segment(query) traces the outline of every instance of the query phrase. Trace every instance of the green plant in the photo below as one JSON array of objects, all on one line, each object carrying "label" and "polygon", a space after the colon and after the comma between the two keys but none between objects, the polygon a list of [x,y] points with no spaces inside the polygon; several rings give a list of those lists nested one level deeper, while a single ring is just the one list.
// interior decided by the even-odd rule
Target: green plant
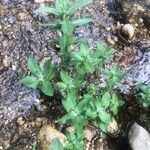
[{"label": "green plant", "polygon": [[103,67],[101,66],[105,64],[104,63],[107,59],[111,57],[114,51],[111,47],[107,46],[103,43],[97,43],[96,49],[94,50],[89,49],[88,45],[85,43],[81,43],[80,48],[80,50],[73,53],[73,57],[71,62],[73,62],[70,64],[74,65],[74,66],[77,70],[78,74],[83,75],[90,73],[94,73],[95,70],[101,67]]},{"label": "green plant", "polygon": [[[70,125],[74,127],[74,133],[67,133],[68,144],[63,148],[69,150],[84,150],[84,128],[89,122],[93,122],[97,126],[104,132],[106,132],[109,125],[118,112],[119,107],[123,106],[123,101],[119,97],[114,88],[119,84],[120,80],[125,76],[121,71],[117,65],[113,65],[112,68],[108,69],[106,68],[106,64],[113,57],[114,49],[110,46],[103,43],[97,43],[95,49],[90,49],[85,41],[81,41],[74,38],[73,33],[75,27],[91,22],[91,19],[87,18],[83,19],[72,20],[72,15],[74,11],[92,2],[92,0],[79,0],[75,2],[72,2],[68,0],[55,0],[55,8],[47,7],[40,8],[34,11],[37,13],[48,13],[56,15],[58,17],[58,21],[41,25],[43,26],[47,26],[61,31],[60,38],[53,41],[59,45],[62,62],[60,66],[61,70],[57,69],[57,64],[51,64],[51,60],[47,60],[41,68],[38,64],[33,58],[28,58],[28,67],[33,75],[21,79],[21,83],[25,84],[27,86],[35,89],[36,88],[40,89],[43,93],[49,96],[54,96],[54,90],[61,93],[62,99],[62,104],[66,114],[58,120],[61,124]],[[86,81],[86,80],[90,79],[93,74],[98,78],[104,77],[106,82],[106,87],[103,88],[94,82]],[[63,149],[60,142],[55,139],[52,145],[51,149]],[[79,50],[70,48],[74,46],[80,42]]]},{"label": "green plant", "polygon": [[90,103],[86,108],[86,116],[87,116],[97,124],[103,132],[107,132],[107,129],[109,125],[112,121],[114,116],[118,113],[118,108],[123,105],[123,101],[120,100],[116,94],[112,92],[107,91],[103,93],[102,94],[95,97],[94,97],[90,95],[87,96],[91,97]]},{"label": "green plant", "polygon": [[49,27],[51,28],[60,30],[62,35],[61,36],[58,40],[52,40],[52,42],[54,42],[60,45],[61,54],[63,55],[63,62],[66,66],[68,64],[70,56],[70,49],[69,51],[70,46],[80,40],[75,40],[75,38],[73,36],[73,32],[76,26],[80,26],[88,23],[93,21],[89,18],[84,18],[75,20],[71,20],[72,15],[75,11],[92,2],[92,0],[79,0],[75,2],[71,2],[70,0],[56,0],[55,3],[55,7],[53,8],[48,6],[39,8],[33,12],[38,13],[43,13],[54,14],[58,19],[57,21],[44,24],[40,25],[43,26]]},{"label": "green plant", "polygon": [[20,82],[24,84],[26,86],[34,89],[38,89],[37,88],[41,90],[44,94],[49,96],[53,96],[54,92],[54,89],[51,82],[54,77],[55,73],[55,67],[53,63],[52,65],[50,60],[47,60],[44,64],[42,68],[38,65],[38,64],[33,58],[29,58],[27,63],[28,67],[28,68],[33,75],[31,76],[27,76],[20,80]]},{"label": "green plant", "polygon": [[138,87],[140,91],[139,95],[140,99],[140,101],[143,105],[143,107],[149,107],[150,105],[150,86],[148,85],[141,84],[139,85],[138,86]]}]

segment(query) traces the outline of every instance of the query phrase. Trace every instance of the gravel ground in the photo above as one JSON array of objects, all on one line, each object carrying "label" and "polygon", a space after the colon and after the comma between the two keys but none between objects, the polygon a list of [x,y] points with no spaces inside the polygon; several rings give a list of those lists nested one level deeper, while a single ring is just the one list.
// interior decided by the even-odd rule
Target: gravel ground
[{"label": "gravel ground", "polygon": [[[0,147],[2,144],[2,149],[6,149],[10,147],[11,143],[10,142],[16,131],[18,124],[15,119],[19,116],[25,116],[26,119],[29,114],[30,117],[35,119],[41,111],[44,115],[45,107],[51,107],[43,105],[43,99],[38,91],[32,90],[20,85],[19,80],[22,76],[29,74],[26,65],[27,58],[32,55],[36,60],[41,61],[46,57],[50,57],[54,61],[58,63],[61,61],[55,49],[48,43],[49,39],[55,39],[59,33],[46,29],[41,28],[36,25],[40,22],[45,22],[54,18],[47,15],[38,15],[33,13],[34,9],[41,5],[53,4],[53,0],[42,3],[37,3],[32,0],[2,0],[0,7],[1,23],[0,29],[1,39],[0,62],[0,114]],[[96,41],[103,41],[114,46],[117,50],[117,52],[114,61],[121,65],[123,70],[130,70],[129,78],[123,83],[121,88],[123,92],[129,93],[135,82],[150,84],[150,35],[148,18],[150,18],[149,7],[148,2],[146,1],[139,3],[135,0],[132,4],[130,0],[126,1],[114,0],[94,0],[93,4],[76,13],[77,16],[89,16],[93,18],[95,24],[90,24],[86,26],[76,29],[75,36],[80,37],[84,37],[89,43],[90,47],[94,46]],[[135,33],[134,38],[130,41],[123,41],[119,34],[118,23],[122,24],[131,23],[135,29]],[[32,135],[28,133],[29,138],[25,138],[22,143],[28,146],[24,149],[29,149],[28,145],[31,145],[31,141],[27,144]],[[23,135],[25,134],[19,131],[18,135]],[[36,113],[33,113],[33,108]]]}]

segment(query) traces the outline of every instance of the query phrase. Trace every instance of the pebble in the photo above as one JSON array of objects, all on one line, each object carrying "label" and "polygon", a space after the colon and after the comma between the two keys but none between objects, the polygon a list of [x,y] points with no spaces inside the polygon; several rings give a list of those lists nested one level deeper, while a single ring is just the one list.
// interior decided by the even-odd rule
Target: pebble
[{"label": "pebble", "polygon": [[36,118],[35,123],[36,127],[41,127],[42,125],[43,119],[41,118]]},{"label": "pebble", "polygon": [[116,120],[113,119],[111,123],[109,124],[108,128],[108,132],[113,135],[119,132],[118,124],[117,124]]},{"label": "pebble", "polygon": [[0,146],[0,150],[3,150],[3,148],[4,147]]},{"label": "pebble", "polygon": [[10,63],[10,58],[6,55],[5,54],[3,61],[3,66],[5,67],[9,67]]},{"label": "pebble", "polygon": [[106,29],[105,27],[106,31],[111,31],[111,27],[106,27]]},{"label": "pebble", "polygon": [[110,44],[115,45],[115,42],[109,37],[108,36],[107,40]]},{"label": "pebble", "polygon": [[15,133],[12,138],[10,142],[11,144],[15,144],[19,139],[19,134],[17,133]]},{"label": "pebble", "polygon": [[129,40],[130,39],[134,36],[135,31],[134,27],[130,24],[126,24],[122,27],[122,31],[127,37],[128,35]]},{"label": "pebble", "polygon": [[141,18],[139,18],[139,22],[142,23],[143,23],[143,19]]},{"label": "pebble", "polygon": [[20,12],[18,15],[19,19],[22,21],[30,17],[29,16],[28,14],[24,12]]}]

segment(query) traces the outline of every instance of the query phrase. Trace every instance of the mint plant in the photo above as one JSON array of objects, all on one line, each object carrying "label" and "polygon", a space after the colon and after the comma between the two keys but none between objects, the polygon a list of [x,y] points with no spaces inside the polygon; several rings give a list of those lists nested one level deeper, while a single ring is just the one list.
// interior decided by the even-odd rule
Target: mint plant
[{"label": "mint plant", "polygon": [[69,61],[70,54],[69,47],[77,41],[73,36],[73,32],[76,26],[80,26],[88,23],[92,21],[90,18],[84,18],[75,20],[71,20],[71,17],[74,12],[79,9],[80,9],[88,4],[92,2],[92,0],[79,0],[75,2],[71,2],[70,0],[56,0],[55,3],[55,8],[49,7],[48,6],[39,8],[33,12],[38,13],[45,13],[52,14],[58,17],[58,21],[53,22],[40,25],[49,27],[53,29],[58,29],[60,30],[62,35],[58,40],[53,40],[60,45],[61,54],[63,55],[63,59],[64,65],[67,65]]},{"label": "mint plant", "polygon": [[51,82],[52,82],[53,79],[55,74],[55,66],[53,64],[52,65],[50,60],[47,60],[44,64],[42,69],[38,64],[33,58],[29,58],[27,63],[28,67],[28,68],[33,75],[31,76],[27,76],[20,80],[20,82],[24,84],[25,86],[35,89],[40,89],[45,95],[49,96],[53,96],[54,92],[54,89]]},{"label": "mint plant", "polygon": [[148,85],[140,84],[139,86],[138,84],[139,91],[140,89],[139,97],[140,101],[143,105],[143,107],[147,107],[146,108],[150,106],[150,86]]},{"label": "mint plant", "polygon": [[93,74],[96,69],[98,69],[98,67],[102,67],[102,66],[104,63],[108,58],[108,56],[111,57],[113,52],[115,51],[110,47],[107,46],[102,43],[97,43],[96,49],[94,50],[89,49],[88,45],[85,43],[81,43],[80,48],[80,50],[73,53],[73,56],[72,63],[76,68],[79,74],[85,75],[87,72],[87,74],[89,73]]},{"label": "mint plant", "polygon": [[112,121],[113,117],[118,113],[118,108],[123,105],[123,101],[121,101],[115,93],[112,93],[108,91],[105,92],[100,94],[100,95],[97,96],[85,95],[89,97],[90,101],[90,102],[85,108],[85,113],[88,118],[89,116],[88,120],[94,120],[94,123],[96,123],[96,125],[100,127],[100,128],[103,132],[107,132],[107,129],[109,125]]},{"label": "mint plant", "polygon": [[[97,43],[94,49],[90,49],[88,45],[84,40],[82,42],[79,38],[75,39],[73,35],[73,32],[76,26],[84,25],[92,21],[91,19],[87,18],[78,19],[76,20],[72,19],[73,15],[75,11],[92,2],[92,0],[78,0],[74,2],[67,0],[55,0],[55,7],[47,7],[49,6],[39,8],[33,12],[38,13],[45,13],[52,14],[56,16],[58,20],[50,23],[43,24],[40,26],[46,26],[55,29],[60,30],[61,34],[59,38],[52,41],[59,45],[62,62],[60,66],[58,66],[62,68],[59,71],[57,64],[52,64],[51,60],[47,60],[41,68],[36,61],[32,58],[28,58],[28,68],[32,74],[31,76],[27,76],[19,81],[28,87],[36,89],[40,89],[45,95],[50,96],[55,96],[55,91],[59,92],[61,95],[62,104],[66,115],[59,119],[59,122],[64,125],[73,126],[75,132],[67,134],[68,143],[64,148],[59,141],[55,139],[52,145],[51,149],[80,150],[84,150],[84,128],[89,122],[93,122],[97,126],[104,132],[106,132],[109,125],[118,112],[118,109],[123,105],[123,101],[119,97],[115,90],[116,87],[124,76],[124,75],[116,64],[111,67],[113,68],[107,69],[105,64],[110,61],[113,57],[114,49],[110,46],[103,43]],[[92,74],[98,78],[105,77],[106,87],[102,88],[96,82],[86,81],[87,77],[90,79]],[[70,47],[79,47],[79,49],[74,49]]]}]

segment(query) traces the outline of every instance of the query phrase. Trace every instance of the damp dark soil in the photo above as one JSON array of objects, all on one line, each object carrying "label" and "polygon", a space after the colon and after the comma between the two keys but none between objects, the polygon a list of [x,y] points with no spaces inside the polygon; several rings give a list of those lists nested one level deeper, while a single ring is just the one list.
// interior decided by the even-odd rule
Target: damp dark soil
[{"label": "damp dark soil", "polygon": [[[53,31],[45,28],[37,27],[38,23],[46,22],[52,19],[52,17],[48,15],[38,15],[33,13],[33,10],[42,5],[53,5],[53,0],[48,0],[41,3],[31,0],[2,0],[0,6],[1,25],[0,26],[1,32],[0,67],[0,150],[28,150],[32,149],[32,144],[36,141],[37,134],[41,127],[47,124],[52,124],[58,128],[56,121],[63,113],[60,100],[54,97],[49,99],[37,91],[25,87],[19,84],[19,79],[23,76],[29,74],[26,64],[27,58],[31,55],[40,62],[41,61],[46,58],[50,58],[54,61],[59,64],[61,60],[57,52],[48,41],[57,37],[59,33]],[[148,0],[93,0],[93,3],[86,7],[82,11],[78,11],[75,15],[80,16],[89,16],[93,18],[94,23],[76,29],[74,33],[76,37],[84,37],[87,41],[90,47],[93,47],[97,41],[103,41],[108,44],[111,44],[116,50],[114,62],[119,64],[122,69],[123,70],[128,72],[128,77],[122,81],[118,91],[119,91],[126,103],[120,111],[118,122],[120,128],[120,132],[118,136],[109,139],[113,142],[109,142],[118,144],[119,149],[129,149],[127,142],[127,133],[130,126],[135,121],[144,126],[150,132],[150,109],[145,110],[138,105],[136,84],[142,83],[150,85],[150,8],[150,4]],[[120,27],[125,24],[131,24],[135,30],[134,36],[130,39],[124,38],[120,31]]]}]

